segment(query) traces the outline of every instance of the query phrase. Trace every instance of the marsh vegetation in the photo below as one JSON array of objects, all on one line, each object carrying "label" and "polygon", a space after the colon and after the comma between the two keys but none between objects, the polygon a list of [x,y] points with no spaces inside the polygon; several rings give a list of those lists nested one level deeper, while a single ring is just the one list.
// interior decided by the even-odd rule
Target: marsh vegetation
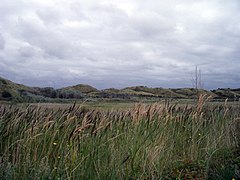
[{"label": "marsh vegetation", "polygon": [[63,109],[28,105],[0,105],[0,179],[120,179],[200,179],[229,179],[239,177],[240,161],[239,157],[240,151],[239,147],[240,143],[239,134],[240,111],[239,106],[232,106],[225,104],[218,104],[214,105],[206,104],[207,96],[200,96],[198,102],[194,105],[158,104],[136,104],[132,107],[107,109],[90,108],[75,104]]}]

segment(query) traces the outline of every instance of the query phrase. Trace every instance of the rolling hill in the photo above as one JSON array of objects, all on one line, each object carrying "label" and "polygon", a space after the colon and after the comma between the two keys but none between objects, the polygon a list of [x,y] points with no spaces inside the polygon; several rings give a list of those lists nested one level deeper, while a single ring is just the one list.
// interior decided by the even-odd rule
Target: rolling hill
[{"label": "rolling hill", "polygon": [[127,100],[131,101],[144,100],[148,99],[151,100],[156,100],[169,98],[174,99],[191,99],[196,98],[197,94],[206,94],[216,99],[220,99],[239,100],[240,96],[240,89],[220,88],[215,90],[209,91],[202,89],[197,90],[193,88],[179,88],[175,89],[157,88],[150,88],[146,86],[139,86],[127,87],[122,89],[108,88],[110,89],[99,90],[89,85],[84,84],[80,84],[72,86],[64,87],[59,89],[55,89],[51,87],[46,87],[42,88],[38,87],[31,87],[20,84],[15,83],[9,80],[0,77],[0,100],[8,101],[23,102],[52,102],[69,99],[97,99],[120,100]]}]

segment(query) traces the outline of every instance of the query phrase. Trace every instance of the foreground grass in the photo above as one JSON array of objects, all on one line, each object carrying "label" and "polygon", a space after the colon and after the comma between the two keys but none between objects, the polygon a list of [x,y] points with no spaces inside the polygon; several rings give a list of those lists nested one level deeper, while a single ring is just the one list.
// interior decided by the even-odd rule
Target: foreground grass
[{"label": "foreground grass", "polygon": [[238,134],[239,136],[240,109],[226,106],[206,106],[203,95],[196,106],[183,106],[156,104],[136,104],[134,108],[129,109],[101,110],[78,107],[73,106],[65,110],[57,110],[27,107],[5,106],[0,108],[0,179],[125,179],[220,179],[226,179],[239,178],[240,162],[239,156],[240,152]]}]

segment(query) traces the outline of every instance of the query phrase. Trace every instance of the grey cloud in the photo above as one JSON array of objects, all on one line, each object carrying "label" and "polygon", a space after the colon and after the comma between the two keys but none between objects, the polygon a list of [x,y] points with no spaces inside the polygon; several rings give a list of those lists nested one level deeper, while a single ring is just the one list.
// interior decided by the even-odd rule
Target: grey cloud
[{"label": "grey cloud", "polygon": [[21,57],[26,58],[30,58],[34,56],[35,54],[35,49],[33,47],[29,46],[27,46],[19,48],[19,53]]},{"label": "grey cloud", "polygon": [[20,31],[20,38],[24,41],[30,44],[43,50],[44,51],[46,55],[53,56],[61,59],[66,58],[65,54],[66,56],[67,51],[69,51],[70,43],[67,38],[62,33],[57,31],[55,32],[51,29],[45,26],[42,22],[42,25],[40,20],[40,22],[33,22],[31,19],[29,20],[20,19],[18,24]]},{"label": "grey cloud", "polygon": [[240,25],[238,21],[240,14],[239,2],[235,0],[225,1],[221,0],[203,1],[186,0],[180,1],[151,1],[135,0],[129,1],[125,0],[101,1],[94,0],[84,1],[69,0],[38,1],[32,0],[28,2],[20,0],[15,2],[4,0],[0,6],[0,29],[2,36],[0,34],[0,68],[5,68],[1,75],[32,85],[42,85],[49,79],[53,80],[48,82],[56,87],[78,83],[87,83],[101,88],[112,87],[120,87],[132,85],[140,85],[171,87],[179,87],[191,86],[191,77],[197,64],[202,71],[206,88],[225,86],[235,87],[240,78],[238,74],[239,64],[239,45]]},{"label": "grey cloud", "polygon": [[55,9],[38,9],[40,10],[36,10],[36,12],[35,12],[38,17],[45,23],[48,25],[57,25],[61,23],[61,13]]},{"label": "grey cloud", "polygon": [[2,35],[1,34],[0,32],[0,50],[4,49],[5,45],[5,41]]}]

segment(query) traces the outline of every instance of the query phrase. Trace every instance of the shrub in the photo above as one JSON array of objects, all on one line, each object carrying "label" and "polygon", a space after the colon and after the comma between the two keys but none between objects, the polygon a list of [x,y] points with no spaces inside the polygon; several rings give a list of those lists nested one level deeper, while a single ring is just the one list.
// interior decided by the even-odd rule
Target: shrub
[{"label": "shrub", "polygon": [[6,99],[12,98],[12,97],[11,93],[7,91],[3,91],[2,94],[3,99],[4,98],[8,98]]}]

